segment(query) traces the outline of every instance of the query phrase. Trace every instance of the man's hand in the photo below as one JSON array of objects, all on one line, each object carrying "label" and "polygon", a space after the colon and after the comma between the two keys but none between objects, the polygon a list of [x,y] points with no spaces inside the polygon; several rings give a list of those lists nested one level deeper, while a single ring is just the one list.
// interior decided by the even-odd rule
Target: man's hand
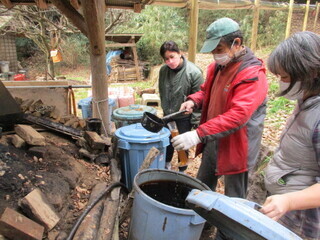
[{"label": "man's hand", "polygon": [[177,150],[187,150],[191,148],[192,146],[196,145],[201,142],[196,130],[192,131],[190,131],[179,135],[171,139],[173,140],[171,140],[173,147]]},{"label": "man's hand", "polygon": [[188,111],[184,114],[191,114],[193,111],[193,109],[195,105],[193,101],[191,100],[189,100],[181,104],[180,111],[185,110],[186,110]]}]

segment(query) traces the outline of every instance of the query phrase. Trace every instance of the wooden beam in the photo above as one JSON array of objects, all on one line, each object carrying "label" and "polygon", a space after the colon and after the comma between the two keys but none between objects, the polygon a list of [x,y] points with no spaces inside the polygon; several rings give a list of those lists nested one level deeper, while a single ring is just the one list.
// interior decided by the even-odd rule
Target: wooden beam
[{"label": "wooden beam", "polygon": [[[87,26],[89,39],[90,43],[91,51],[92,54],[97,55],[105,54],[105,41],[104,36],[104,34],[102,39],[101,37],[102,33],[100,30],[102,25],[103,27],[104,25],[104,13],[102,16],[100,12],[102,10],[98,8],[98,4],[101,7],[99,3],[102,0],[98,0],[88,1],[84,0],[83,2],[82,0],[83,8],[83,13],[85,21]],[[105,9],[103,4],[103,14]]]},{"label": "wooden beam", "polygon": [[259,10],[260,0],[255,0],[255,3],[253,11],[253,22],[252,27],[251,44],[251,49],[254,53],[256,51],[257,39],[258,33],[259,15]]},{"label": "wooden beam", "polygon": [[188,56],[188,60],[194,63],[196,62],[197,43],[198,25],[199,5],[199,4],[198,0],[191,0],[190,11],[190,17],[189,22],[190,20],[189,39],[189,45]]},{"label": "wooden beam", "polygon": [[310,4],[310,0],[307,0],[305,11],[303,26],[302,31],[305,31],[307,27],[308,17]]},{"label": "wooden beam", "polygon": [[35,0],[35,2],[38,8],[41,9],[48,9],[48,3],[47,5],[46,0]]},{"label": "wooden beam", "polygon": [[233,4],[219,3],[204,2],[200,1],[199,4],[199,9],[212,10],[232,9],[251,9],[253,6],[254,5],[250,3],[246,4],[238,5]]},{"label": "wooden beam", "polygon": [[87,26],[85,23],[83,16],[71,5],[69,1],[61,0],[51,0],[51,1],[62,13],[64,15],[72,22],[74,26],[76,26],[83,34],[87,36]]},{"label": "wooden beam", "polygon": [[78,0],[70,0],[70,4],[77,10],[79,10],[81,6]]},{"label": "wooden beam", "polygon": [[313,27],[313,31],[316,32],[316,26],[318,18],[319,12],[319,2],[317,2],[316,5],[316,11],[314,23]]},{"label": "wooden beam", "polygon": [[135,68],[137,79],[139,81],[141,81],[141,77],[139,67],[138,58],[137,49],[135,45],[133,48],[132,46],[132,50],[134,58]]},{"label": "wooden beam", "polygon": [[32,86],[51,86],[49,87],[58,86],[67,86],[69,85],[68,81],[61,81],[58,80],[54,81],[2,81],[2,83],[6,86],[27,86],[25,87]]},{"label": "wooden beam", "polygon": [[289,9],[287,21],[286,31],[285,38],[288,38],[290,34],[291,26],[292,16],[293,12],[293,8],[294,0],[290,0],[289,7]]},{"label": "wooden beam", "polygon": [[102,130],[103,134],[108,135],[110,132],[109,126],[108,101],[108,84],[106,70],[106,63],[105,40],[105,35],[104,31],[105,27],[105,1],[99,0],[82,0],[81,4],[83,10],[83,14],[88,31],[88,37],[90,45],[91,74],[92,78],[92,89],[93,97],[92,101],[93,105],[93,117],[99,117],[102,121]]},{"label": "wooden beam", "polygon": [[137,45],[134,43],[114,43],[112,44],[106,44],[105,47],[114,47],[118,48],[125,47],[134,47]]},{"label": "wooden beam", "polygon": [[186,2],[176,2],[178,1],[174,2],[160,1],[156,1],[151,4],[153,5],[163,6],[167,6],[174,7],[183,8],[187,7],[188,3]]},{"label": "wooden beam", "polygon": [[142,9],[142,4],[136,3],[134,3],[134,12],[136,13],[140,13]]},{"label": "wooden beam", "polygon": [[0,1],[5,7],[9,9],[13,7],[14,6],[10,0],[0,0]]}]

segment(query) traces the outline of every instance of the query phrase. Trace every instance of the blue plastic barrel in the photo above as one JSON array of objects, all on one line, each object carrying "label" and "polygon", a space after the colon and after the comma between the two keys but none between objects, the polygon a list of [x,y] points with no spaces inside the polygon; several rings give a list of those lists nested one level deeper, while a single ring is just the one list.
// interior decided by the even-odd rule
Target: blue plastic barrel
[{"label": "blue plastic barrel", "polygon": [[82,118],[84,119],[92,117],[92,97],[90,97],[83,99],[79,100],[78,105],[78,109],[81,109],[82,114]]},{"label": "blue plastic barrel", "polygon": [[[164,203],[153,198],[150,194],[146,194],[147,191],[143,191],[145,185],[153,186],[152,184],[160,183],[161,184],[166,181],[175,182],[181,186],[188,186],[188,188],[196,187],[205,190],[209,190],[209,188],[202,182],[183,173],[159,169],[148,169],[137,174],[134,179],[134,191],[135,189],[129,232],[129,240],[190,240],[197,240],[200,238],[205,222],[206,221],[190,208],[181,208]],[[178,196],[167,196],[174,199]],[[169,194],[167,190],[164,194]],[[188,193],[183,194],[187,195]]]},{"label": "blue plastic barrel", "polygon": [[[82,113],[82,118],[84,119],[91,118],[92,116],[92,97],[87,97],[87,98],[79,100],[78,105],[78,109],[81,109]],[[115,106],[115,99],[108,98],[108,113],[110,121],[109,129],[111,129],[111,118],[113,109]]]},{"label": "blue plastic barrel", "polygon": [[163,169],[165,165],[166,148],[169,144],[169,138],[170,132],[167,128],[163,128],[160,132],[156,133],[151,132],[144,129],[140,123],[138,123],[124,126],[116,130],[115,135],[118,139],[118,147],[120,150],[120,156],[122,168],[122,180],[131,191],[133,180],[149,151],[153,147],[157,148],[160,152],[151,165],[150,168],[156,168]]},{"label": "blue plastic barrel", "polygon": [[144,112],[149,112],[153,114],[156,114],[157,110],[154,108],[149,106],[136,104],[133,104],[128,106],[119,108],[114,110],[112,116],[112,120],[115,124],[117,129],[118,128],[124,126],[125,126],[136,123],[140,123]]},{"label": "blue plastic barrel", "polygon": [[230,239],[245,240],[249,239],[260,240],[270,239],[275,240],[302,240],[301,238],[287,228],[258,211],[262,207],[259,205],[245,199],[229,197],[213,191],[193,189],[186,198],[186,201],[192,209],[193,209],[200,215],[206,219],[213,225],[224,232],[229,235]]}]

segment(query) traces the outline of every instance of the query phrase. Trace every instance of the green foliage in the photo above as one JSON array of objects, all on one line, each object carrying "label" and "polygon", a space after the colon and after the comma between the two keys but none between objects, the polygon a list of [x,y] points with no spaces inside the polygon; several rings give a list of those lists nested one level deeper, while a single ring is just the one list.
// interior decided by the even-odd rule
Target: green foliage
[{"label": "green foliage", "polygon": [[167,7],[151,6],[147,6],[140,14],[133,14],[133,15],[130,21],[116,28],[116,33],[142,33],[144,34],[139,41],[137,45],[138,47],[138,52],[140,59],[146,60],[153,64],[158,64],[162,62],[159,52],[160,47],[164,41],[171,40],[176,42],[181,50],[187,50],[188,38],[188,27],[186,13],[187,9],[182,9]]},{"label": "green foliage", "polygon": [[277,94],[279,91],[279,81],[277,77],[273,75],[269,74],[268,75],[269,83],[269,87],[268,98],[269,96],[268,107],[267,112],[269,117],[275,117],[278,115],[284,114],[286,115],[291,113],[295,105],[295,101],[288,100],[287,98],[282,97],[278,97]]},{"label": "green foliage", "polygon": [[285,34],[287,19],[287,12],[285,11],[267,11],[265,10],[260,13],[259,21],[258,38],[257,43],[258,47],[271,46],[275,46],[279,44],[285,38]]},{"label": "green foliage", "polygon": [[[228,17],[233,19],[239,23],[241,30],[243,34],[245,46],[246,45],[250,46],[251,42],[252,27],[253,17],[253,13],[251,9],[245,9],[241,10],[218,10],[214,11],[210,10],[200,10],[199,18],[198,41],[198,49],[200,49],[205,39],[206,35],[205,29],[214,21],[219,18],[224,17]],[[259,48],[267,46],[274,46],[284,39],[285,35],[286,24],[287,14],[285,11],[273,11],[261,10],[259,17],[258,32],[257,47]]]},{"label": "green foliage", "polygon": [[18,37],[14,40],[16,40],[17,54],[18,59],[20,62],[30,57],[35,54],[39,50],[37,46],[32,40],[27,38]]}]

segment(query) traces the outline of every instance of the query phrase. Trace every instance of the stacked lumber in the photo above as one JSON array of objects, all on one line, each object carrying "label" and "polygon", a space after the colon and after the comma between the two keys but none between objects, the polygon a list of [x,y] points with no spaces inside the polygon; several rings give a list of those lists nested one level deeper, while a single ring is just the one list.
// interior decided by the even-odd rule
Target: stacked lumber
[{"label": "stacked lumber", "polygon": [[[129,59],[122,59],[118,56],[116,57],[115,57],[111,60],[110,64],[112,68],[111,73],[109,77],[110,81],[114,82],[125,81],[134,81],[138,80],[137,73],[134,61]],[[145,62],[138,61],[138,66],[140,78],[142,80],[144,80],[144,76],[143,72],[147,67]]]}]

